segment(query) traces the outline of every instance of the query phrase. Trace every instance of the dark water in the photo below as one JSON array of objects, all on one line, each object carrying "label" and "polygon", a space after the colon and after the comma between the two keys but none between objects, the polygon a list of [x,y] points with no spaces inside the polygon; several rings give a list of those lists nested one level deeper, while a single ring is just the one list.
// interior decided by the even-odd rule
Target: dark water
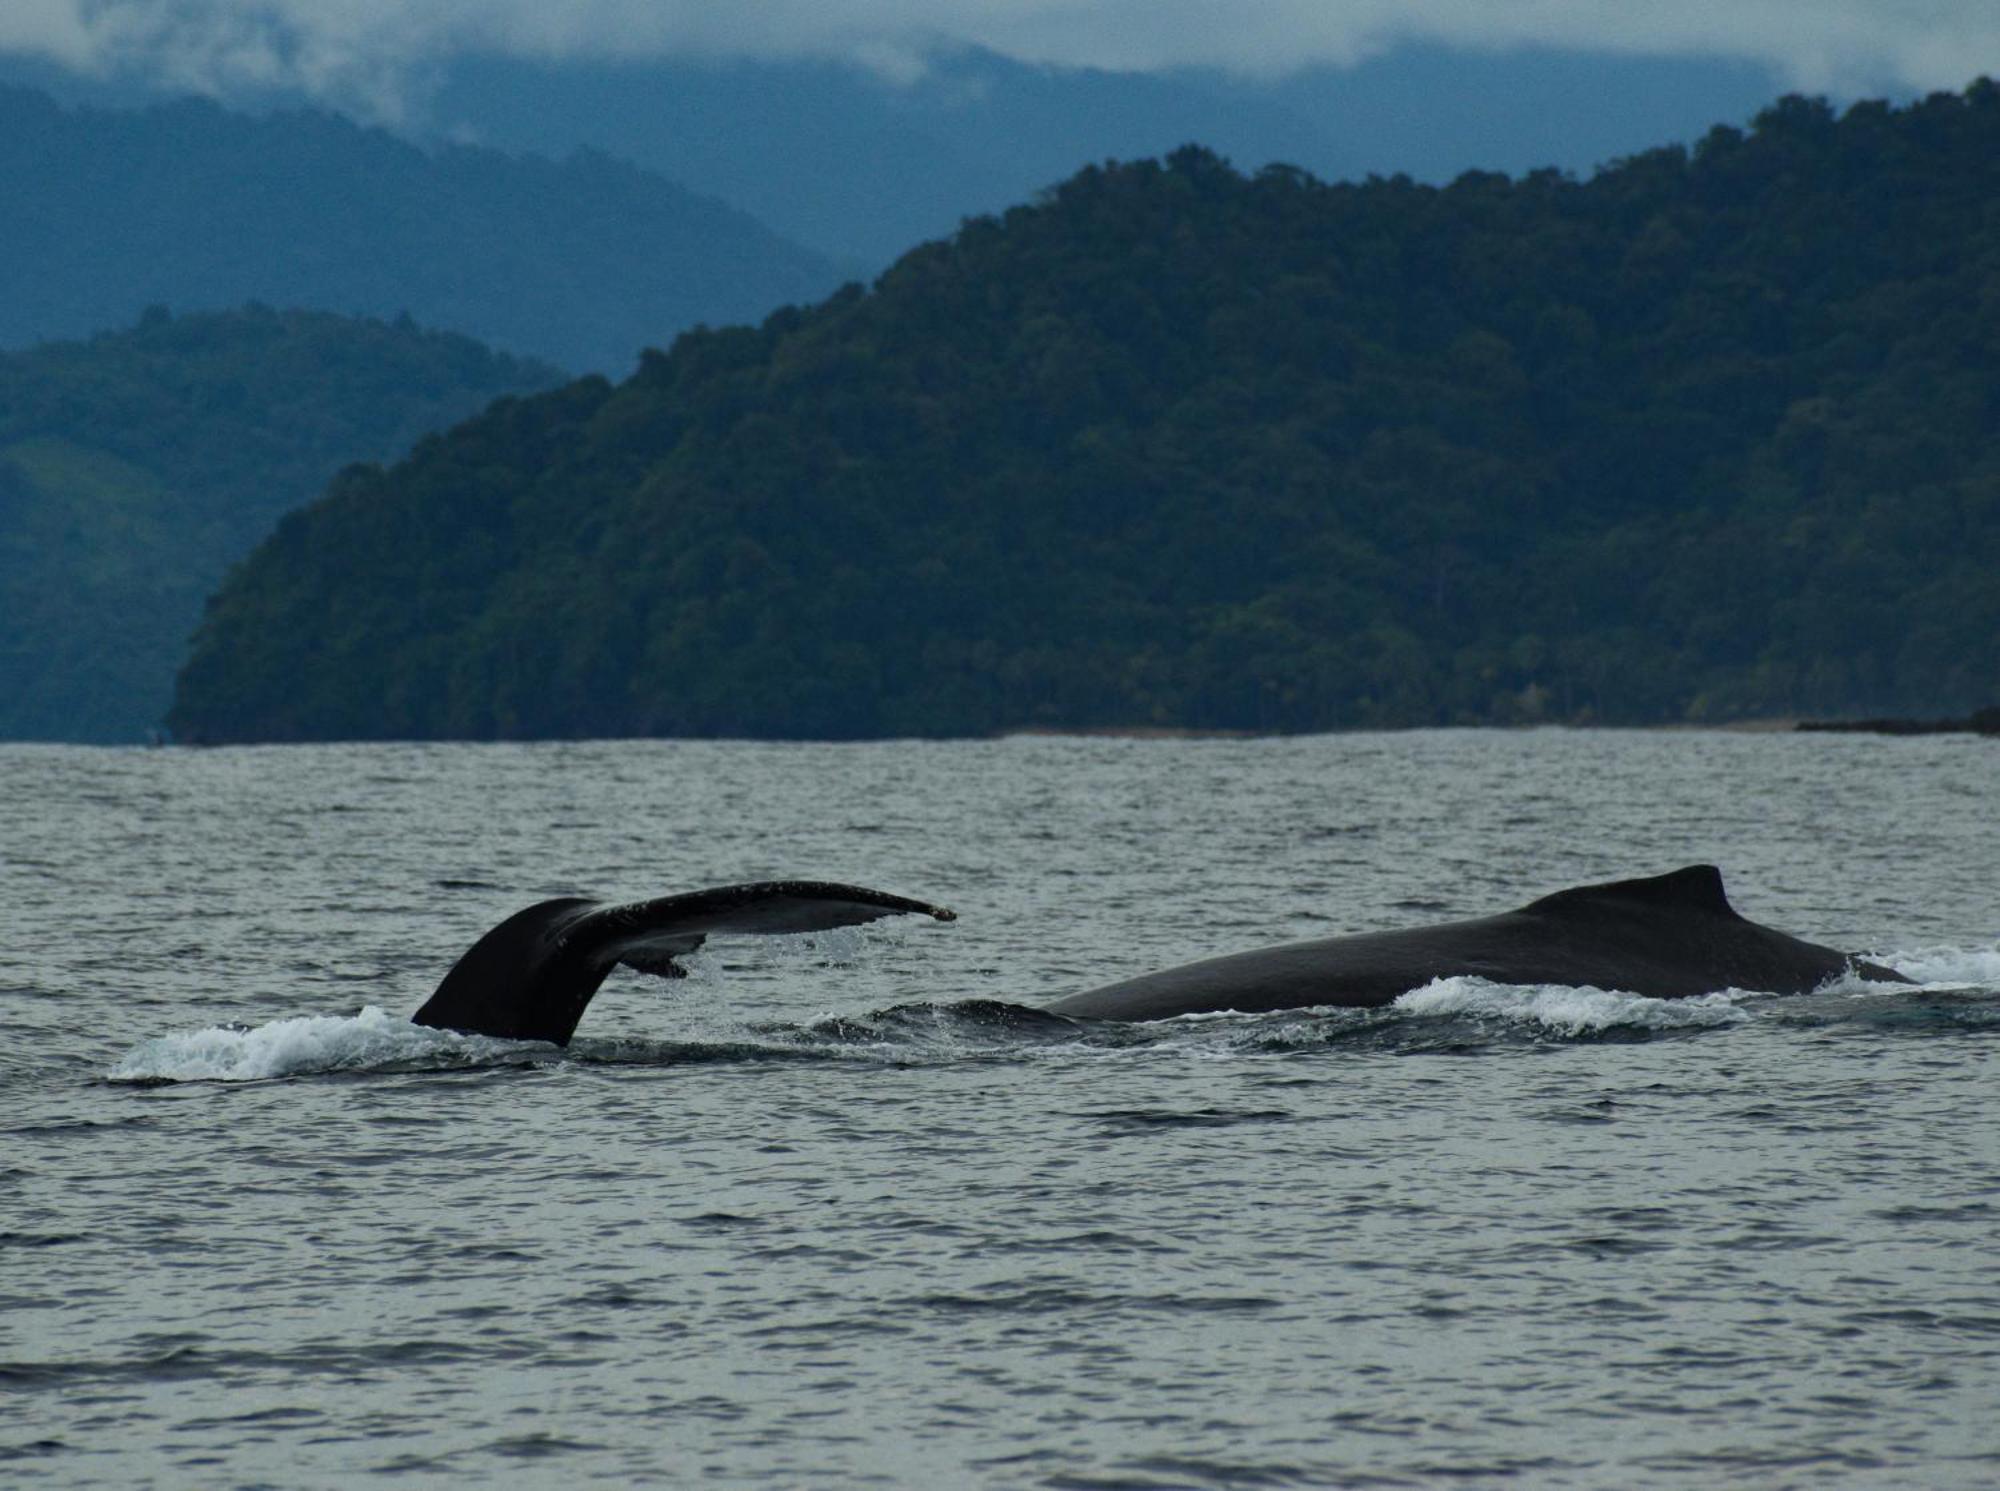
[{"label": "dark water", "polygon": [[[1453,1484],[1985,1486],[2000,1478],[2000,854],[1993,741],[1694,734],[1451,733],[1252,742],[1019,741],[834,747],[648,744],[148,752],[0,748],[0,1123],[0,1485],[694,1484],[1128,1487]],[[1605,992],[1441,982],[1390,1009],[1087,1028],[1025,1007],[1121,974],[1247,945],[1501,910],[1555,887],[1715,861],[1745,915],[1899,964],[1924,986],[1661,1003]],[[568,1052],[419,1031],[405,1020],[461,947],[521,903],[570,890],[624,897],[779,875],[853,880],[953,904],[962,920],[711,948],[685,983],[614,979]]]}]

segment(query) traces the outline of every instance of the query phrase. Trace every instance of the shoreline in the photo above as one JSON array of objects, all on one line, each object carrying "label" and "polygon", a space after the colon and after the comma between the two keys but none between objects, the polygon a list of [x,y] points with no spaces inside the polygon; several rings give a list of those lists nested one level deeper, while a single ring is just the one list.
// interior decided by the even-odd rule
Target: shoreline
[{"label": "shoreline", "polygon": [[242,740],[122,741],[0,740],[0,746],[21,748],[191,751],[351,745],[573,745],[624,742],[738,743],[767,745],[868,744],[899,740],[965,742],[1063,738],[1146,741],[1237,741],[1347,735],[1387,735],[1441,731],[1522,733],[1534,731],[1668,733],[1710,732],[1736,735],[1871,734],[1891,737],[1956,733],[1990,737],[2000,733],[1972,721],[1892,720],[1822,721],[1794,714],[1719,721],[1676,721],[1625,723],[1559,721],[1359,726],[1301,731],[1159,725],[1023,726],[967,735],[820,737],[792,736],[608,736],[290,739],[279,741]]},{"label": "shoreline", "polygon": [[1523,732],[1539,730],[1673,732],[1709,731],[1748,734],[1781,734],[1798,732],[1804,718],[1797,716],[1773,716],[1721,722],[1674,721],[1645,724],[1580,723],[1557,721],[1436,725],[1365,726],[1296,732],[1292,731],[1162,726],[1100,726],[1078,727],[1036,726],[1006,729],[984,737],[957,737],[994,739],[1053,738],[1155,740],[1237,740],[1303,738],[1311,736],[1365,734],[1394,734],[1436,730]]}]

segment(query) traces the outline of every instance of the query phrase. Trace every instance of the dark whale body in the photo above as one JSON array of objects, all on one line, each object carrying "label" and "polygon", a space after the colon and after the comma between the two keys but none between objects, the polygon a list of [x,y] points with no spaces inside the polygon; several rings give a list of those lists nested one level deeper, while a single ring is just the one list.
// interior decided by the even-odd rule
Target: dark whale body
[{"label": "dark whale body", "polygon": [[1587,985],[1659,998],[1682,998],[1725,989],[1803,994],[1849,972],[1871,979],[1908,983],[1900,973],[1747,921],[1727,902],[1719,869],[1698,864],[1666,874],[1564,890],[1498,915],[1419,928],[1320,939],[1208,959],[1079,993],[1049,1006],[1049,1012],[1081,1018],[1135,1022],[1225,1010],[1252,1012],[1317,1006],[1378,1007],[1441,976],[1474,976],[1505,984]]},{"label": "dark whale body", "polygon": [[949,922],[955,915],[947,909],[865,888],[822,882],[787,881],[721,887],[642,902],[610,905],[586,898],[558,898],[528,907],[491,930],[462,955],[424,1006],[412,1018],[415,1023],[467,1033],[567,1045],[589,1002],[614,967],[623,964],[667,978],[685,975],[676,959],[699,948],[710,934],[785,934],[825,930],[864,923],[895,913],[918,913]]},{"label": "dark whale body", "polygon": [[[1907,984],[1902,974],[1746,921],[1728,904],[1718,869],[1700,864],[1666,874],[1565,890],[1499,915],[1408,930],[1342,936],[1212,958],[1079,993],[1048,1006],[1046,1012],[1080,1019],[1146,1021],[1204,1012],[1380,1006],[1441,976],[1471,975],[1506,984],[1586,985],[1674,999],[1725,989],[1801,994],[1848,973]],[[724,887],[624,905],[568,897],[532,905],[494,928],[463,954],[414,1021],[467,1033],[567,1044],[592,996],[617,964],[673,978],[685,972],[675,960],[718,933],[782,934],[823,930],[908,912],[953,921],[950,910],[879,891],[824,882],[789,881]]]}]

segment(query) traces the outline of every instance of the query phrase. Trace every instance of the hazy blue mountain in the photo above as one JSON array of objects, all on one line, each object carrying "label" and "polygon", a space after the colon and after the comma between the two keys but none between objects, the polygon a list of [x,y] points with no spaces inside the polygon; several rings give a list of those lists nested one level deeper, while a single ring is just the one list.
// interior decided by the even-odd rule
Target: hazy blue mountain
[{"label": "hazy blue mountain", "polygon": [[283,513],[308,499],[348,462],[398,455],[420,437],[470,415],[500,395],[544,388],[561,376],[552,368],[507,358],[463,337],[381,322],[256,308],[175,318],[156,309],[132,329],[0,355],[0,739],[133,742],[157,725],[203,598]]},{"label": "hazy blue mountain", "polygon": [[385,317],[407,312],[424,322],[578,369],[627,370],[643,345],[664,344],[688,325],[757,319],[779,305],[819,298],[844,276],[826,259],[782,238],[741,211],[598,152],[578,152],[562,162],[452,145],[432,151],[323,112],[247,115],[192,99],[135,110],[62,107],[39,91],[0,86],[0,262],[8,267],[7,293],[0,294],[0,347],[127,325],[148,304],[220,309],[250,300]]},{"label": "hazy blue mountain", "polygon": [[615,143],[620,154],[735,203],[802,242],[879,267],[915,243],[951,232],[962,218],[1020,202],[1090,162],[1156,156],[1196,139],[1246,169],[1281,160],[1330,181],[1399,173],[1438,183],[1471,168],[1517,171],[1549,165],[1580,172],[1669,140],[1692,140],[1717,120],[1745,120],[1780,89],[1768,69],[1729,60],[1622,57],[1551,51],[1479,53],[1408,47],[1348,69],[1319,68],[1277,81],[1194,71],[1147,75],[1027,66],[978,51],[940,59],[928,77],[903,86],[840,64],[803,62],[569,64],[462,58],[446,68],[430,109],[431,127],[515,150],[561,152],[582,143]]}]

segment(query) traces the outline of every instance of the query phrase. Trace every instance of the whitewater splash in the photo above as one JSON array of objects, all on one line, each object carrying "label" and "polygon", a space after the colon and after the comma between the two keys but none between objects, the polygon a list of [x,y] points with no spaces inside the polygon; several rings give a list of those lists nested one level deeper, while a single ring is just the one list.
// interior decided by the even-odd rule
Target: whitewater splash
[{"label": "whitewater splash", "polygon": [[2000,992],[2000,942],[1989,946],[1972,948],[1930,947],[1881,954],[1878,959],[1924,986],[1967,986]]},{"label": "whitewater splash", "polygon": [[136,1045],[107,1072],[107,1079],[115,1082],[208,1081],[238,1082],[381,1067],[403,1063],[437,1066],[470,1064],[522,1048],[523,1043],[492,1040],[414,1025],[407,1018],[370,1005],[353,1016],[314,1016],[285,1019],[250,1028],[225,1026],[158,1037]]},{"label": "whitewater splash", "polygon": [[1573,1037],[1617,1029],[1687,1030],[1740,1024],[1753,1017],[1738,1002],[1746,996],[1734,990],[1670,1001],[1586,986],[1521,986],[1498,984],[1473,976],[1443,977],[1399,997],[1391,1007],[1408,1015],[1487,1018],[1539,1027],[1556,1034]]},{"label": "whitewater splash", "polygon": [[[1404,1015],[1481,1018],[1539,1028],[1560,1036],[1581,1037],[1619,1028],[1678,1031],[1738,1025],[1757,1018],[1758,1008],[1781,1012],[1796,1008],[1796,997],[1768,996],[1735,989],[1671,1001],[1587,986],[1512,986],[1470,976],[1443,977],[1399,997],[1391,1007]],[[1868,956],[1906,974],[1916,986],[1876,982],[1849,975],[1831,983],[1818,993],[1873,1001],[1905,999],[1915,991],[1954,991],[1968,988],[2000,992],[2000,944],[1985,948],[1933,948]]]}]

